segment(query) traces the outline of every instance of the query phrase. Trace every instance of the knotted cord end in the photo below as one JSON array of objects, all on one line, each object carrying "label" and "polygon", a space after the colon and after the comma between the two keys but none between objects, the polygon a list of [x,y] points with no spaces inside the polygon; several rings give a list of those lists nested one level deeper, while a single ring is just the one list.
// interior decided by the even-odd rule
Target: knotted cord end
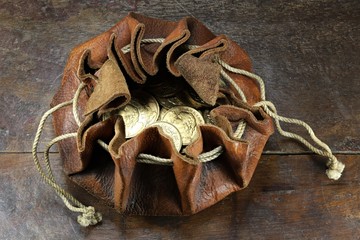
[{"label": "knotted cord end", "polygon": [[338,180],[340,178],[345,167],[345,166],[346,165],[339,161],[335,158],[335,161],[331,160],[329,161],[328,165],[328,169],[326,171],[326,175],[327,175],[329,179],[336,180]]},{"label": "knotted cord end", "polygon": [[80,225],[84,227],[86,227],[90,225],[95,225],[100,222],[102,221],[102,217],[101,213],[95,211],[95,208],[91,206],[87,206],[89,207],[86,207],[84,212],[80,215],[78,216],[77,220]]}]

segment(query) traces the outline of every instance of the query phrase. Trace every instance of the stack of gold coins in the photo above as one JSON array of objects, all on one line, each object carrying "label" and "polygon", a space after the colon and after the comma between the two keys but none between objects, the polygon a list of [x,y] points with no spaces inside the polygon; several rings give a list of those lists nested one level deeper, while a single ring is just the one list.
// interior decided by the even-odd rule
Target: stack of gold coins
[{"label": "stack of gold coins", "polygon": [[[125,138],[131,138],[135,136],[147,127],[158,127],[160,131],[171,139],[176,150],[180,151],[182,147],[190,144],[199,137],[198,125],[205,124],[215,124],[209,114],[212,107],[204,102],[196,93],[196,92],[183,82],[179,81],[168,82],[164,81],[155,81],[145,89],[132,92],[132,99],[126,106],[114,113],[123,116],[125,127]],[[103,116],[103,120],[107,119],[112,114],[107,114]]]}]

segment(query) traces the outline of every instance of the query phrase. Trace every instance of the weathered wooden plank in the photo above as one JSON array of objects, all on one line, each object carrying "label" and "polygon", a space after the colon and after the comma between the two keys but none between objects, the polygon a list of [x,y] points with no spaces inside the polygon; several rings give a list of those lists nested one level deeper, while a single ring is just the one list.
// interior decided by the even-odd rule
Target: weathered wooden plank
[{"label": "weathered wooden plank", "polygon": [[248,188],[230,196],[214,206],[190,217],[161,217],[121,216],[112,209],[104,206],[102,202],[97,200],[69,181],[62,173],[58,154],[51,154],[55,178],[85,204],[93,204],[104,216],[103,222],[95,227],[83,228],[76,223],[76,215],[67,210],[60,200],[49,187],[42,182],[33,165],[30,154],[0,154],[0,161],[0,239],[117,239],[121,238],[130,239],[352,239],[360,234],[360,179],[358,174],[360,170],[359,156],[350,156],[342,155],[338,156],[347,166],[343,176],[339,181],[328,180],[324,174],[325,167],[322,159],[309,155],[277,156],[263,156],[261,161]]},{"label": "weathered wooden plank", "polygon": [[[35,129],[41,114],[48,108],[50,100],[60,83],[61,74],[69,52],[74,46],[106,30],[136,7],[138,12],[155,17],[176,20],[188,15],[196,16],[215,33],[228,35],[248,52],[253,60],[255,72],[262,76],[266,82],[268,98],[276,104],[281,114],[302,119],[312,125],[319,136],[337,151],[360,151],[360,134],[359,95],[360,45],[359,17],[360,7],[359,1],[299,1],[295,2],[281,1],[232,1],[228,0],[216,1],[178,1],[174,0],[160,1],[124,1],[120,2],[106,1],[99,3],[91,1],[73,2],[56,0],[48,3],[41,1],[22,2],[1,0],[0,5],[0,70],[1,87],[0,92],[0,152],[29,152]],[[297,144],[283,139],[276,135],[268,143],[266,151],[299,152],[305,150]],[[45,141],[53,136],[51,126],[46,127]]]},{"label": "weathered wooden plank", "polygon": [[[360,5],[358,1],[306,1],[302,2],[274,1],[178,1],[174,0],[134,1],[69,2],[57,0],[46,3],[42,1],[0,1],[0,148],[0,152],[29,152],[40,115],[46,110],[52,97],[60,83],[61,74],[69,52],[72,47],[104,31],[136,7],[138,12],[150,16],[175,20],[191,14],[202,21],[214,32],[226,34],[246,50],[253,60],[255,72],[262,76],[266,82],[268,98],[276,104],[282,114],[303,119],[313,126],[315,131],[336,151],[360,151],[360,101],[357,97],[359,93],[360,47],[359,15]],[[2,153],[0,159],[0,239],[106,239],[121,238],[154,239],[206,239],[210,238],[227,239],[349,239],[360,235],[360,220],[359,155],[342,155],[338,156],[348,165],[342,179],[336,182],[327,180],[324,174],[324,159],[307,155],[281,156],[265,155],[262,159],[248,188],[230,196],[214,206],[196,215],[188,217],[159,217],[121,216],[69,181],[61,172],[58,154],[53,154],[56,177],[75,195],[86,204],[94,204],[104,215],[103,223],[95,227],[84,229],[78,226],[75,220],[76,216],[65,209],[60,200],[40,179],[33,166],[30,154],[16,154]],[[303,148],[276,135],[268,143],[266,150],[280,152],[302,152]],[[48,141],[53,135],[51,124],[47,124],[43,141]]]}]

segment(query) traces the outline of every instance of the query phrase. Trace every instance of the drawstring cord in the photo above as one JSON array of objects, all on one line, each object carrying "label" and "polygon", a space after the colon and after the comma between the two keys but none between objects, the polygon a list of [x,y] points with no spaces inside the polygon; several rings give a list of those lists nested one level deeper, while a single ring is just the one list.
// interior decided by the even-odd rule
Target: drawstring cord
[{"label": "drawstring cord", "polygon": [[[46,167],[47,173],[43,169],[38,158],[37,153],[39,142],[45,122],[50,115],[56,111],[66,106],[73,104],[74,99],[71,100],[61,103],[52,108],[46,112],[45,112],[40,121],[34,140],[32,149],[32,153],[35,165],[38,171],[46,183],[54,189],[58,196],[60,196],[64,203],[71,211],[81,213],[77,218],[78,223],[82,226],[86,227],[87,226],[96,224],[102,220],[102,215],[95,211],[94,207],[90,206],[86,206],[81,203],[74,197],[60,186],[56,182],[53,175],[50,164],[49,157],[49,151],[52,145],[62,140],[78,136],[77,133],[70,133],[64,134],[55,138],[48,144],[44,153],[44,162]],[[80,92],[84,88],[85,84],[81,83],[77,91]]]},{"label": "drawstring cord", "polygon": [[[218,61],[221,66],[225,69],[231,72],[249,77],[256,80],[259,84],[261,97],[261,101],[253,105],[256,107],[262,107],[267,114],[274,119],[278,131],[282,136],[290,138],[297,140],[306,146],[308,149],[317,154],[328,158],[329,159],[327,163],[328,169],[326,170],[326,174],[329,179],[337,180],[340,178],[343,171],[346,166],[336,158],[333,154],[329,146],[323,142],[319,139],[317,137],[312,129],[308,124],[303,121],[297,119],[289,118],[278,115],[275,105],[271,101],[266,101],[265,94],[265,86],[264,82],[261,77],[257,75],[247,71],[229,66],[228,64],[219,59]],[[312,140],[323,149],[320,149],[314,146],[302,137],[297,134],[283,130],[280,124],[280,120],[282,122],[298,125],[304,127],[307,131]]]},{"label": "drawstring cord", "polygon": [[[262,107],[267,114],[274,119],[278,131],[282,136],[295,139],[302,143],[313,152],[317,154],[328,158],[329,160],[327,164],[328,168],[326,172],[329,179],[336,180],[340,178],[345,166],[342,162],[338,161],[327,144],[318,139],[309,125],[301,120],[285,117],[278,115],[275,105],[265,99],[265,85],[263,80],[258,76],[250,72],[232,67],[220,59],[217,61],[223,68],[220,73],[223,79],[235,89],[242,101],[247,102],[245,94],[235,82],[224,70],[225,69],[230,72],[246,76],[256,80],[260,87],[261,101],[253,105],[256,107]],[[86,85],[81,82],[78,88],[74,95],[73,99],[59,104],[44,113],[41,119],[33,142],[32,153],[35,165],[38,171],[46,183],[51,186],[70,211],[81,213],[77,218],[79,224],[85,227],[99,223],[102,219],[101,213],[95,211],[95,208],[91,206],[85,206],[69,193],[56,183],[50,166],[49,153],[51,147],[58,142],[66,139],[76,137],[78,133],[67,133],[56,137],[48,143],[44,155],[44,161],[47,174],[41,165],[37,155],[37,151],[41,135],[46,121],[49,116],[56,111],[64,107],[71,105],[74,118],[78,126],[82,125],[77,110],[78,101],[80,94]],[[290,123],[304,127],[313,141],[319,146],[317,148],[302,137],[294,133],[286,131],[281,127],[280,122]],[[140,153],[137,158],[137,162],[152,164],[168,165],[172,165],[172,160],[155,156],[148,154]],[[222,154],[223,150],[223,146],[219,146],[210,151],[200,154],[198,158],[200,162],[206,162],[214,160]],[[232,137],[240,139],[244,132],[246,127],[246,122],[242,119]],[[143,39],[140,43],[162,43],[164,39],[158,38],[156,39]],[[108,145],[100,139],[96,141],[108,152]],[[123,53],[128,53],[130,50],[130,44],[122,48]],[[190,50],[198,46],[193,45],[189,45]]]}]

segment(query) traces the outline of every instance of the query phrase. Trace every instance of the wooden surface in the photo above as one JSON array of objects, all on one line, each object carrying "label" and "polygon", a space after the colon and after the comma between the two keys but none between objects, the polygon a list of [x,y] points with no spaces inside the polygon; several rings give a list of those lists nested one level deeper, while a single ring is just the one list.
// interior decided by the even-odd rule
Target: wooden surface
[{"label": "wooden surface", "polygon": [[[360,239],[360,97],[360,1],[234,1],[230,0],[204,1],[157,0],[153,1],[70,1],[63,0],[43,1],[14,1],[0,0],[0,227],[0,239],[160,239]],[[85,229],[76,225],[76,215],[66,210],[61,201],[41,180],[34,168],[30,152],[33,138],[40,116],[48,107],[52,97],[60,84],[61,76],[69,51],[76,45],[96,35],[109,28],[135,8],[137,12],[154,17],[176,20],[189,15],[196,17],[217,34],[224,33],[245,49],[251,57],[255,72],[265,80],[268,99],[275,103],[280,114],[301,119],[309,123],[321,139],[327,143],[347,165],[343,177],[338,181],[329,181],[325,175],[325,159],[311,155],[300,145],[277,134],[273,135],[266,146],[265,152],[248,188],[232,195],[209,209],[190,217],[157,217],[121,216],[67,180],[61,170],[59,155],[53,149],[52,160],[57,179],[70,191],[86,204],[94,204],[104,215],[103,224]],[[51,124],[47,124],[42,142],[47,142],[54,136]]]}]

